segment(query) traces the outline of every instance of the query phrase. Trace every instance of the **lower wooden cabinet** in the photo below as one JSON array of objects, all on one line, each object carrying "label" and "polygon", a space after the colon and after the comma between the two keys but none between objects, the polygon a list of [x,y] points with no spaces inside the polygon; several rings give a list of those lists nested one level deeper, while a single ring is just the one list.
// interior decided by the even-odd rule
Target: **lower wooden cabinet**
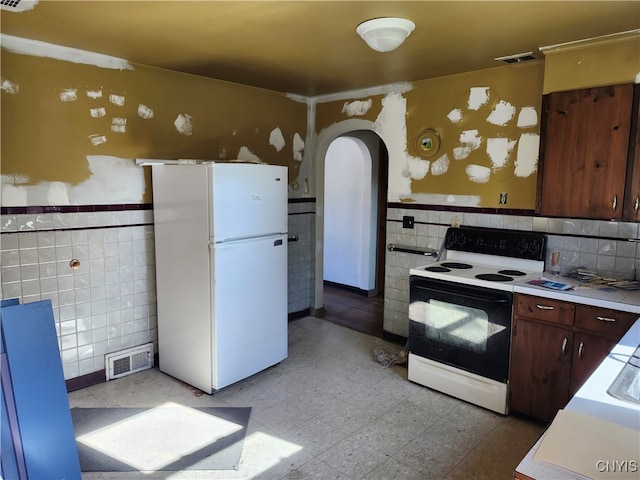
[{"label": "lower wooden cabinet", "polygon": [[558,412],[577,391],[635,321],[637,314],[581,305],[526,295],[516,294],[514,301],[514,321],[512,331],[511,358],[509,381],[509,410],[550,422]]},{"label": "lower wooden cabinet", "polygon": [[554,417],[558,409],[563,407],[569,400],[569,388],[571,375],[571,353],[573,332],[568,329],[547,325],[518,318],[513,328],[512,354],[509,387],[509,409],[540,419],[549,420]]},{"label": "lower wooden cabinet", "polygon": [[574,344],[571,365],[570,397],[574,395],[616,344],[618,340],[613,340],[599,336],[577,332],[573,336],[573,342]]}]

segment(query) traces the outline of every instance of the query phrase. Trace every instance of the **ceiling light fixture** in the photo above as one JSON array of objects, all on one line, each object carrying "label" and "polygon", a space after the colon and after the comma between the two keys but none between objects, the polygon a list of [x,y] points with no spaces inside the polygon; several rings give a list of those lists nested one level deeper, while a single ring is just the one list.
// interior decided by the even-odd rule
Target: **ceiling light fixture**
[{"label": "ceiling light fixture", "polygon": [[411,21],[403,18],[387,17],[383,18],[378,18],[366,21],[357,26],[356,31],[368,45],[372,49],[379,52],[389,52],[399,47],[415,28],[415,24]]}]

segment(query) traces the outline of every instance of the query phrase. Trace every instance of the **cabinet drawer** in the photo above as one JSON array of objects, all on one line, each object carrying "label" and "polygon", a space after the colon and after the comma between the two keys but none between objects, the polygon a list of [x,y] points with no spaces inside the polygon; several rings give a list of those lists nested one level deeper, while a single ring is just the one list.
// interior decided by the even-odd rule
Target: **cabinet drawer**
[{"label": "cabinet drawer", "polygon": [[515,311],[516,315],[545,322],[563,325],[572,326],[574,319],[575,305],[571,303],[555,300],[539,297],[535,297],[527,295],[516,295],[515,302]]},{"label": "cabinet drawer", "polygon": [[575,325],[577,328],[598,334],[618,341],[638,318],[638,314],[596,307],[581,305],[576,305]]}]

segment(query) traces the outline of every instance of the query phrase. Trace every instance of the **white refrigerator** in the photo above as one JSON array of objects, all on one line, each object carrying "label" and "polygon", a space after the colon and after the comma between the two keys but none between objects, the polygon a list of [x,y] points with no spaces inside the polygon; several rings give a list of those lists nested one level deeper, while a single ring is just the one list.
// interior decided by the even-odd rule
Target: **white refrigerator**
[{"label": "white refrigerator", "polygon": [[286,167],[257,164],[229,163],[209,163],[192,165],[154,165],[152,171],[155,235],[159,366],[160,370],[209,394],[280,362],[287,357],[287,195],[288,175]]}]

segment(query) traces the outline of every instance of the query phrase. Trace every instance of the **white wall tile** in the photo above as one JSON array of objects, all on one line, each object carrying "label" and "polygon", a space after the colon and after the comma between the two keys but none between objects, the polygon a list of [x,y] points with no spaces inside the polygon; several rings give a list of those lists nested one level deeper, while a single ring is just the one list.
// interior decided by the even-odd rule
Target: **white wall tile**
[{"label": "white wall tile", "polygon": [[17,219],[15,215],[2,215],[0,219],[1,223],[1,232],[13,232],[17,231]]}]

